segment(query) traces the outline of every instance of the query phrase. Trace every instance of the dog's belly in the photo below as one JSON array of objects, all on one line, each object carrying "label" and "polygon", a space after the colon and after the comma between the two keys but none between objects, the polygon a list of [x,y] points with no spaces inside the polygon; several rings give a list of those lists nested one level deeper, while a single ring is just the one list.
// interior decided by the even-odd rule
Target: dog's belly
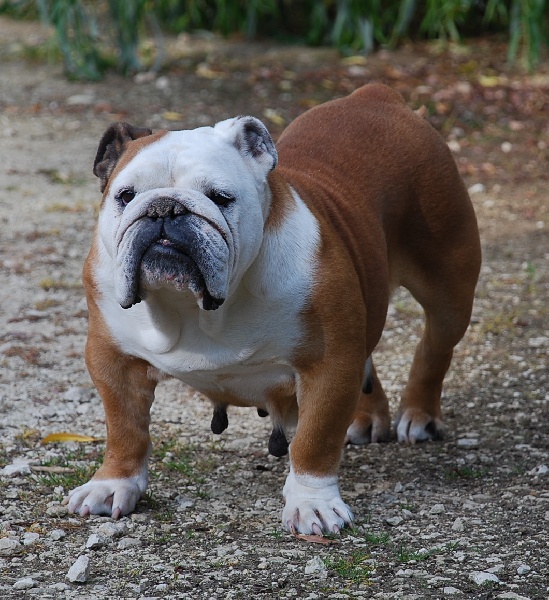
[{"label": "dog's belly", "polygon": [[181,373],[177,378],[205,395],[217,403],[239,406],[252,406],[272,411],[272,403],[276,401],[280,395],[288,397],[295,395],[295,375],[293,369],[288,365],[269,363],[247,364],[235,365],[230,368],[213,371],[197,371]]}]

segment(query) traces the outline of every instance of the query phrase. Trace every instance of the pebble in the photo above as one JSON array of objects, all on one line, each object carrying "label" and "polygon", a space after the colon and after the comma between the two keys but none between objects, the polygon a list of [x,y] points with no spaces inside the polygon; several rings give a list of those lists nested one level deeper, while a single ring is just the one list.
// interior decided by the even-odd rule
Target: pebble
[{"label": "pebble", "polygon": [[2,471],[2,475],[10,477],[17,475],[31,475],[31,470],[30,465],[26,462],[13,461],[14,463],[5,466]]},{"label": "pebble", "polygon": [[125,537],[120,539],[118,543],[118,549],[122,550],[141,545],[141,540],[136,538],[130,537]]},{"label": "pebble", "polygon": [[37,586],[38,585],[37,583],[34,579],[30,578],[24,578],[19,580],[13,585],[13,589],[20,590],[24,590],[33,588]]},{"label": "pebble", "polygon": [[476,438],[461,438],[457,440],[457,445],[461,447],[477,447],[479,444],[479,440]]},{"label": "pebble", "polygon": [[488,582],[492,582],[497,583],[500,581],[498,577],[491,573],[474,571],[470,576],[473,581],[478,585],[482,585]]},{"label": "pebble", "polygon": [[394,517],[390,517],[385,519],[385,522],[391,526],[395,527],[403,523],[403,518],[399,517],[400,516],[396,516]]},{"label": "pebble", "polygon": [[18,552],[23,548],[19,541],[8,538],[0,538],[0,556],[8,556],[14,554]]},{"label": "pebble", "polygon": [[27,546],[31,545],[36,542],[39,538],[41,536],[37,533],[31,532],[25,532],[22,539],[23,545]]},{"label": "pebble", "polygon": [[46,509],[46,513],[48,516],[55,517],[62,517],[67,515],[68,513],[68,507],[64,505],[57,504],[55,505],[50,506]]},{"label": "pebble", "polygon": [[469,194],[474,195],[472,194],[485,193],[486,189],[486,187],[481,183],[476,183],[469,187],[468,190]]},{"label": "pebble", "polygon": [[91,534],[88,538],[86,544],[86,548],[91,549],[95,549],[103,547],[107,544],[107,539],[103,536],[99,534]]},{"label": "pebble", "polygon": [[90,567],[90,561],[88,556],[84,555],[80,555],[75,562],[70,568],[66,576],[69,581],[75,583],[85,583],[89,577]]},{"label": "pebble", "polygon": [[517,574],[520,575],[524,575],[531,571],[531,567],[525,564],[521,564],[517,569]]},{"label": "pebble", "polygon": [[54,529],[56,530],[52,530],[49,534],[50,539],[54,541],[58,541],[66,537],[66,533],[64,530],[60,529]]},{"label": "pebble", "polygon": [[326,578],[328,573],[325,565],[321,558],[316,556],[307,562],[304,570],[306,575],[310,575],[315,574],[322,578]]},{"label": "pebble", "polygon": [[441,514],[445,513],[445,509],[444,505],[439,503],[439,504],[432,505],[434,506],[430,509],[430,514],[434,515]]},{"label": "pebble", "polygon": [[462,591],[457,588],[449,586],[450,587],[444,587],[443,589],[443,593],[446,595],[452,595],[462,593],[460,592]]},{"label": "pebble", "polygon": [[452,530],[455,531],[459,532],[463,532],[465,528],[464,525],[463,521],[460,517],[456,518],[452,526]]},{"label": "pebble", "polygon": [[104,536],[108,538],[116,538],[120,537],[124,535],[128,532],[128,528],[126,524],[122,522],[120,523],[106,522],[97,528],[97,531]]},{"label": "pebble", "polygon": [[520,595],[514,592],[503,592],[496,597],[498,598],[512,600],[530,600],[530,598],[525,596]]}]

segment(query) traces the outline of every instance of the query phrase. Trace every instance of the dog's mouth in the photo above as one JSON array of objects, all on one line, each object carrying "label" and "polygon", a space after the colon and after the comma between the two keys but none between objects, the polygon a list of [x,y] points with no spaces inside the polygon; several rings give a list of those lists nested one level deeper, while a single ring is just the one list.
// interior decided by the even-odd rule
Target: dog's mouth
[{"label": "dog's mouth", "polygon": [[226,288],[229,251],[227,243],[217,228],[213,226],[206,220],[194,214],[188,213],[174,218],[155,218],[145,217],[137,219],[125,232],[119,247],[117,264],[120,270],[117,278],[119,302],[123,308],[129,308],[146,297],[149,292],[163,288],[170,288],[180,291],[189,291],[194,295],[199,306],[205,310],[215,310],[223,304],[226,294]]},{"label": "dog's mouth", "polygon": [[143,290],[171,286],[182,292],[186,287],[192,292],[202,304],[202,308],[206,310],[215,310],[223,304],[225,298],[215,298],[209,291],[204,277],[197,263],[188,253],[186,248],[174,241],[165,237],[161,237],[146,250],[141,261],[139,277],[140,281],[139,289]]}]

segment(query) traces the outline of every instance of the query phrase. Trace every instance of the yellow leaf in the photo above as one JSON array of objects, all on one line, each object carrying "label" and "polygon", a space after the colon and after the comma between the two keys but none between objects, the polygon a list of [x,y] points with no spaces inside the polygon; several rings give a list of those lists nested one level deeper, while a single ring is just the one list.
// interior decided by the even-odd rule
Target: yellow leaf
[{"label": "yellow leaf", "polygon": [[270,121],[276,125],[281,126],[285,124],[285,120],[283,116],[279,114],[277,110],[271,108],[267,108],[263,111],[263,115]]},{"label": "yellow leaf", "polygon": [[58,442],[77,442],[81,443],[96,442],[104,441],[102,438],[94,438],[94,437],[77,434],[64,432],[50,434],[41,440],[41,444],[44,444]]},{"label": "yellow leaf", "polygon": [[183,119],[183,115],[181,113],[172,111],[166,111],[162,114],[163,118],[169,121],[180,121]]},{"label": "yellow leaf", "polygon": [[219,71],[211,69],[207,63],[200,63],[197,67],[195,73],[198,77],[201,77],[207,79],[213,80],[222,79],[226,78],[226,73]]},{"label": "yellow leaf", "polygon": [[342,59],[342,63],[348,66],[363,66],[367,64],[368,60],[366,56],[362,55],[354,55]]},{"label": "yellow leaf", "polygon": [[497,86],[502,84],[505,80],[498,76],[480,76],[479,81],[480,85],[488,88]]}]

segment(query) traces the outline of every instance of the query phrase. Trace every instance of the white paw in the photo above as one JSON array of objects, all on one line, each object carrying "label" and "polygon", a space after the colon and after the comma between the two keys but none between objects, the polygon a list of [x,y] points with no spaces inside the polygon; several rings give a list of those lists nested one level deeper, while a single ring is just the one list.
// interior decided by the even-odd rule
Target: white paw
[{"label": "white paw", "polygon": [[442,439],[444,435],[444,428],[442,422],[439,418],[433,417],[424,411],[419,409],[408,408],[397,419],[395,424],[398,442],[408,442],[413,444],[417,442]]},{"label": "white paw", "polygon": [[92,479],[87,483],[72,490],[64,500],[68,507],[69,513],[77,513],[82,517],[92,514],[106,514],[116,519],[133,511],[138,501],[143,494],[147,486],[147,478],[139,475],[128,478],[114,479]]},{"label": "white paw", "polygon": [[353,515],[350,509],[341,499],[336,476],[326,477],[317,477],[309,475],[295,475],[291,468],[282,493],[286,500],[282,515],[283,524],[289,531],[307,534],[339,533],[342,528],[352,523]]}]

